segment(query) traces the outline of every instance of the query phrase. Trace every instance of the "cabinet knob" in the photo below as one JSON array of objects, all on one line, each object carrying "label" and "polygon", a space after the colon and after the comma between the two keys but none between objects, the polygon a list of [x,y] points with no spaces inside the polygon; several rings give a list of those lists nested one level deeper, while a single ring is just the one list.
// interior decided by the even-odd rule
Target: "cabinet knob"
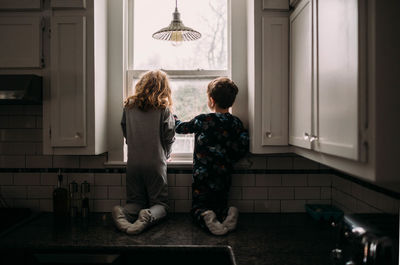
[{"label": "cabinet knob", "polygon": [[309,134],[306,132],[305,131],[303,138],[304,136],[304,140],[309,141],[310,139],[310,134]]},{"label": "cabinet knob", "polygon": [[267,138],[271,138],[272,137],[272,133],[269,131],[268,130],[265,134]]},{"label": "cabinet knob", "polygon": [[74,137],[76,139],[77,139],[81,138],[81,136],[79,132],[77,132]]},{"label": "cabinet knob", "polygon": [[309,139],[310,142],[313,142],[318,140],[318,136],[312,135],[311,135]]}]

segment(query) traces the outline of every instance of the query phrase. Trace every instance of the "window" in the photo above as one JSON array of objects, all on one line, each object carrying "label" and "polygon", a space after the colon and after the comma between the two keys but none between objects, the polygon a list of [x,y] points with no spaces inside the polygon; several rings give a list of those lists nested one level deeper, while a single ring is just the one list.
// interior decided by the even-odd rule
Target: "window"
[{"label": "window", "polygon": [[[133,95],[135,83],[143,72],[154,69],[162,69],[169,75],[174,105],[173,112],[183,121],[189,120],[199,114],[208,112],[206,91],[208,82],[219,76],[230,76],[230,66],[229,49],[230,45],[228,16],[228,0],[178,0],[178,10],[181,14],[181,19],[185,26],[193,28],[201,33],[202,37],[198,40],[190,42],[184,42],[178,46],[173,46],[171,42],[152,39],[152,34],[162,28],[168,26],[172,19],[172,14],[175,8],[175,0],[130,0],[129,5],[129,28],[134,29],[129,31],[129,49],[127,84],[125,96]],[[181,135],[177,134],[172,153],[173,158],[190,157],[193,151],[193,135]]]}]

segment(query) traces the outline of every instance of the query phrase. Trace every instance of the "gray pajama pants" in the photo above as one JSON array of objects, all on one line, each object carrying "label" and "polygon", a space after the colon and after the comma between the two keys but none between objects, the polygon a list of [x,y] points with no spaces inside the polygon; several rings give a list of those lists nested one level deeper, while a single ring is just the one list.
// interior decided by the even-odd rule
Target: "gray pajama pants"
[{"label": "gray pajama pants", "polygon": [[171,147],[175,139],[175,122],[173,117],[168,109],[150,110],[145,112],[134,107],[130,109],[124,109],[121,125],[128,147],[128,155],[126,179],[127,197],[127,203],[124,207],[124,212],[134,221],[141,209],[149,208],[156,222],[166,216],[168,208],[167,166],[166,161],[171,151]]}]

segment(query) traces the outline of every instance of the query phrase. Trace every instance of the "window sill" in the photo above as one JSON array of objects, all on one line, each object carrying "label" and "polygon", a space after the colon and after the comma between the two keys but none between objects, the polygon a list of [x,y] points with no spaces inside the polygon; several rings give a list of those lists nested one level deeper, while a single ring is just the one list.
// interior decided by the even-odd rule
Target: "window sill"
[{"label": "window sill", "polygon": [[[179,169],[192,169],[193,164],[193,160],[191,158],[190,160],[186,159],[174,159],[170,161],[167,161],[167,166],[168,168]],[[126,167],[127,163],[128,162],[120,161],[108,161],[104,163],[104,166],[108,168],[119,168]]]}]

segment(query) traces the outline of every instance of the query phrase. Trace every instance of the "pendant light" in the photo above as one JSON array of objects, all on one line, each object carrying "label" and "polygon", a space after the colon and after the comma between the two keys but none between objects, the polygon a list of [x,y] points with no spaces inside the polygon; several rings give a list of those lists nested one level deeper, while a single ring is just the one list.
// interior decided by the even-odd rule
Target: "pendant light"
[{"label": "pendant light", "polygon": [[202,34],[196,31],[191,28],[184,26],[180,18],[180,14],[177,8],[177,0],[176,0],[176,4],[175,11],[173,14],[173,19],[169,26],[161,29],[153,34],[152,37],[155,39],[161,40],[172,41],[172,44],[175,46],[181,45],[183,41],[190,41],[199,39]]}]

